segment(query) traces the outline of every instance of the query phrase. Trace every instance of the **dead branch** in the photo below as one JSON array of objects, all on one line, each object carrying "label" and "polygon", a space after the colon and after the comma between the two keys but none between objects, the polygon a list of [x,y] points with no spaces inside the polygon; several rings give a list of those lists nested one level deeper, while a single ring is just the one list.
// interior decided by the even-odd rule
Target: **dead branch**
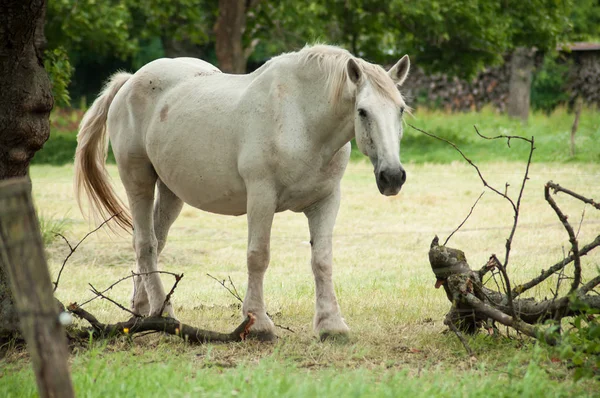
[{"label": "dead branch", "polygon": [[[180,275],[172,272],[166,271],[160,271],[152,271],[141,273],[130,272],[131,274],[118,280],[100,292],[102,294],[103,294],[115,287],[117,285],[124,281],[135,277],[148,275],[155,274],[164,274],[173,276],[176,279],[183,276],[183,274]],[[98,298],[102,298],[98,294],[78,305],[81,307],[91,302]]]},{"label": "dead branch", "polygon": [[[515,299],[514,304],[517,317],[509,316],[511,310],[508,306],[506,294],[484,287],[480,277],[481,271],[473,271],[469,265],[463,252],[460,250],[438,245],[438,240],[433,239],[429,253],[430,264],[437,279],[436,287],[443,286],[449,300],[453,305],[448,316],[459,330],[471,334],[476,332],[486,320],[490,318],[502,324],[513,328],[529,336],[536,338],[540,336],[540,324],[546,320],[582,314],[584,310],[580,308],[573,308],[567,296],[555,300]],[[576,292],[577,298],[589,308],[600,309],[600,296],[587,294],[600,283],[600,275],[579,288]],[[491,260],[486,267],[490,267]]]},{"label": "dead branch", "polygon": [[560,185],[556,184],[551,181],[550,181],[546,184],[556,192],[562,192],[567,194],[587,204],[589,204],[596,208],[596,209],[600,210],[600,203],[597,202],[592,199],[587,198],[573,191],[560,186]]},{"label": "dead branch", "polygon": [[89,322],[91,329],[79,331],[79,335],[85,335],[91,333],[94,338],[107,338],[115,336],[133,335],[133,334],[152,331],[178,336],[188,342],[198,344],[213,342],[237,342],[244,341],[250,332],[250,329],[256,319],[253,314],[249,313],[246,319],[231,333],[221,333],[197,328],[180,322],[173,318],[157,317],[151,317],[145,318],[133,317],[127,321],[114,324],[106,324],[99,322],[97,318],[85,310],[75,303],[68,305],[67,309],[77,316]]},{"label": "dead branch", "polygon": [[168,294],[167,294],[163,303],[161,307],[161,309],[159,313],[162,314],[165,309],[165,308],[170,302],[171,296],[173,295],[176,288],[180,280],[183,278],[184,274],[183,273],[175,276],[175,281],[171,289]]},{"label": "dead branch", "polygon": [[477,135],[482,138],[487,140],[506,139],[509,147],[511,139],[521,140],[529,143],[530,149],[523,178],[517,198],[516,203],[508,196],[508,182],[505,186],[505,192],[503,193],[489,184],[485,179],[478,166],[464,154],[458,146],[448,140],[426,132],[409,124],[414,129],[433,138],[443,141],[452,146],[475,169],[484,186],[497,194],[509,202],[513,209],[514,219],[509,236],[506,241],[505,246],[505,257],[502,263],[498,262],[496,267],[501,273],[505,289],[507,302],[510,309],[510,314],[514,317],[519,317],[514,307],[511,282],[507,272],[512,243],[517,227],[519,218],[522,199],[526,182],[529,178],[529,172],[532,158],[535,147],[535,141],[533,136],[529,139],[524,137],[516,136],[499,135],[494,137],[488,137],[481,134],[475,125],[474,128]]},{"label": "dead branch", "polygon": [[[547,270],[542,270],[541,274],[537,277],[531,280],[526,283],[516,286],[513,290],[513,296],[515,297],[530,289],[534,287],[559,271],[569,264],[574,260],[574,256],[570,255],[561,261],[557,263],[552,266]],[[586,245],[578,251],[580,257],[588,254],[592,250],[600,245],[600,235],[598,235],[592,242]]]},{"label": "dead branch", "polygon": [[105,295],[101,292],[96,289],[91,283],[87,284],[90,286],[90,291],[96,295],[96,296],[106,300],[112,303],[122,310],[129,313],[135,317],[138,318],[143,317],[139,314],[130,310],[122,305],[116,301]]},{"label": "dead branch", "polygon": [[[228,280],[231,288],[226,285],[226,280],[220,280],[213,276],[207,273],[206,275],[213,279],[229,292],[229,293],[241,303],[243,304],[243,300],[239,294],[230,276],[228,276]],[[292,333],[296,332],[289,327],[285,326],[274,323],[274,326]],[[273,320],[273,318],[267,311],[267,316]]]},{"label": "dead branch", "polygon": [[570,289],[569,294],[575,291],[579,286],[581,282],[581,267],[579,250],[578,246],[578,242],[576,238],[575,233],[567,218],[550,195],[550,186],[547,182],[544,189],[544,197],[554,211],[565,228],[569,236],[569,240],[571,244],[571,250],[573,258],[574,270],[574,279]]},{"label": "dead branch", "polygon": [[70,250],[69,254],[65,258],[58,273],[57,278],[55,282],[53,282],[54,288],[54,293],[57,289],[63,271],[69,259],[75,252],[82,243],[91,235],[96,232],[106,224],[116,217],[119,213],[113,215],[109,218],[104,221],[93,230],[89,232],[74,246],[72,246],[66,237],[58,232],[54,235],[61,237],[65,241],[68,246]]},{"label": "dead branch", "polygon": [[474,210],[474,209],[483,195],[484,195],[485,191],[483,191],[474,203],[469,212],[465,218],[459,225],[446,239],[444,243],[444,247],[447,244],[450,239],[466,222],[472,214]]}]

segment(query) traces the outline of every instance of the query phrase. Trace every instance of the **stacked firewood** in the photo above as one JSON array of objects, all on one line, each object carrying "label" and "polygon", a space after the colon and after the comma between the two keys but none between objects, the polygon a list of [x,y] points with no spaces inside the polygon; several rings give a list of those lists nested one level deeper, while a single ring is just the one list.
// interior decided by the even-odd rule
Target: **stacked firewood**
[{"label": "stacked firewood", "polygon": [[579,95],[585,103],[600,105],[600,58],[598,51],[590,51],[588,52],[581,52],[577,54],[575,58],[576,62],[570,73],[567,90],[569,91],[572,103]]},{"label": "stacked firewood", "polygon": [[471,80],[467,80],[440,74],[426,75],[421,68],[414,68],[411,72],[410,77],[403,87],[403,92],[407,98],[410,105],[414,107],[419,106],[424,106],[440,108],[450,111],[476,111],[487,105],[491,105],[500,111],[505,109],[508,93],[509,74],[510,70],[507,64],[498,67],[487,68]]}]

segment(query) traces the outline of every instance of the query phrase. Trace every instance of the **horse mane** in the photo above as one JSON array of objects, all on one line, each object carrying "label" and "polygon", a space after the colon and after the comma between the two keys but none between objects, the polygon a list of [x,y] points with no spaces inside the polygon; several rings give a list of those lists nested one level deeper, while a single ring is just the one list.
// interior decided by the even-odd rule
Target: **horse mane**
[{"label": "horse mane", "polygon": [[347,69],[347,63],[349,59],[353,59],[357,64],[366,77],[373,85],[377,92],[381,95],[390,99],[399,105],[404,105],[404,99],[396,86],[387,73],[381,66],[370,63],[360,58],[354,56],[346,50],[335,46],[318,44],[319,45],[307,46],[295,53],[285,54],[297,56],[301,65],[307,66],[316,64],[320,70],[324,72],[324,78],[330,91],[331,99],[333,104],[339,103],[341,99],[349,77]]}]

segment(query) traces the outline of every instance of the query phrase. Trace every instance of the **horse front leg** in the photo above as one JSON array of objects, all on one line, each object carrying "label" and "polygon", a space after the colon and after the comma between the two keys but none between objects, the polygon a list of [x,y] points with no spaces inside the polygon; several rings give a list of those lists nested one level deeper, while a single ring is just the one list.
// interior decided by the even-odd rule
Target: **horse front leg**
[{"label": "horse front leg", "polygon": [[276,339],[274,324],[267,314],[263,296],[263,280],[270,261],[270,237],[272,224],[276,207],[274,190],[265,189],[263,185],[256,188],[248,187],[247,211],[248,225],[248,238],[247,257],[248,279],[247,291],[243,304],[243,316],[246,317],[249,312],[255,314],[256,320],[251,330],[251,336],[263,341],[270,341]]},{"label": "horse front leg", "polygon": [[311,264],[315,280],[316,290],[316,298],[314,324],[315,331],[323,341],[330,337],[347,336],[349,329],[342,317],[335,293],[332,277],[332,235],[340,203],[339,185],[331,195],[315,204],[305,211],[309,225],[311,240]]}]

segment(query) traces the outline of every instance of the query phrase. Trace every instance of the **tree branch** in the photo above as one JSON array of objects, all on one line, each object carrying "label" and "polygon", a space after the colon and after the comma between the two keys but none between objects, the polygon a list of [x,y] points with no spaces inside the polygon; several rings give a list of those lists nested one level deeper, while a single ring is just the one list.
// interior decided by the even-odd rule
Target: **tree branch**
[{"label": "tree branch", "polygon": [[255,323],[255,318],[253,314],[249,313],[246,319],[231,333],[221,333],[197,328],[180,322],[172,318],[155,317],[145,318],[138,318],[134,317],[125,322],[121,322],[114,324],[104,324],[96,320],[98,319],[75,303],[68,305],[68,310],[79,317],[88,321],[92,327],[92,334],[98,338],[105,338],[120,335],[131,335],[137,333],[152,331],[161,332],[172,335],[178,336],[187,342],[199,344],[210,342],[235,342],[244,341],[248,335],[251,327]]}]

